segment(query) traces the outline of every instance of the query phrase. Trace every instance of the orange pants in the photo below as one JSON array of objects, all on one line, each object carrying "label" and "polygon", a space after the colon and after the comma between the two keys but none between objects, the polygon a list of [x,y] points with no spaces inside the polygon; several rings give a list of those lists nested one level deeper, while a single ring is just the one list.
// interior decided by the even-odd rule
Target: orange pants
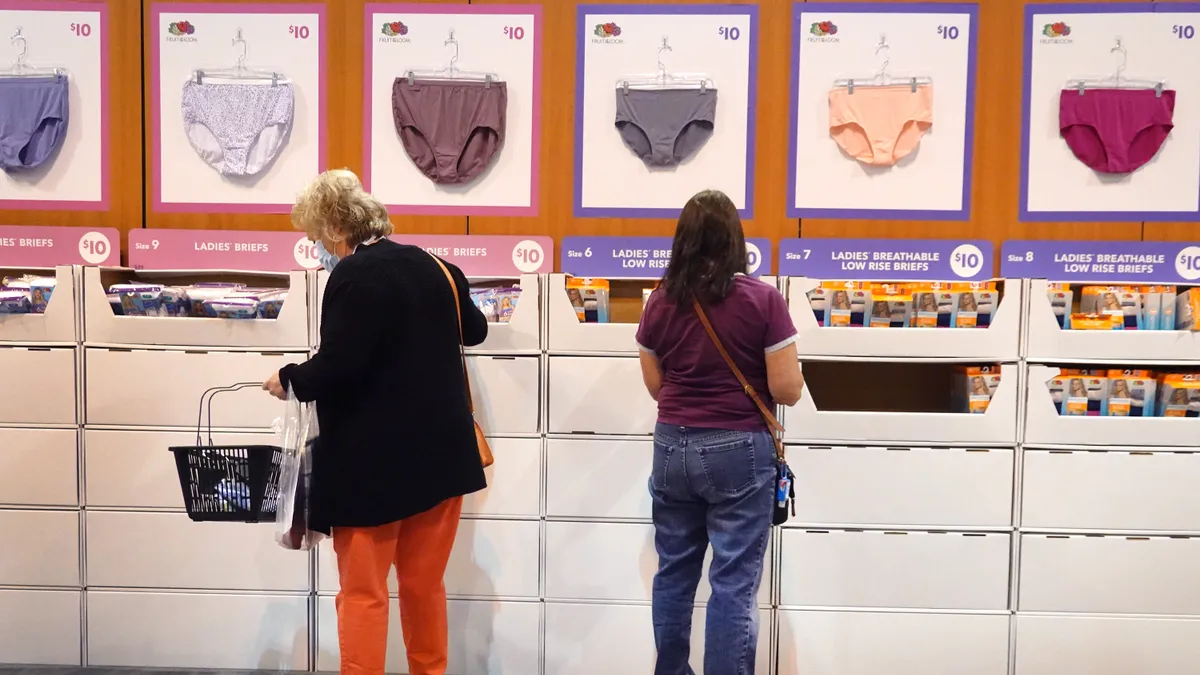
[{"label": "orange pants", "polygon": [[398,573],[401,626],[411,675],[444,675],[447,668],[448,646],[447,608],[444,576],[457,531],[463,498],[457,497],[445,501],[430,510],[391,524],[364,528],[333,528],[333,543],[337,558],[341,590],[336,599],[342,674],[381,675],[385,668],[388,627],[388,575],[393,565]]}]

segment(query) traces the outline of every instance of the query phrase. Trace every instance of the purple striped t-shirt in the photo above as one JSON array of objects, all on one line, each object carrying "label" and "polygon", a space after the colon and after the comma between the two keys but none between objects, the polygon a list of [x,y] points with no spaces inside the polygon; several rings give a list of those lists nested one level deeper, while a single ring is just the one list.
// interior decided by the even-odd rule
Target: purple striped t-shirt
[{"label": "purple striped t-shirt", "polygon": [[[758,409],[742,389],[735,376],[710,340],[691,305],[681,307],[670,302],[660,288],[653,293],[646,304],[636,336],[639,348],[658,357],[663,373],[663,383],[658,400],[659,422],[672,425],[716,429],[756,431],[767,428]],[[790,318],[786,303],[779,291],[763,282],[738,275],[728,297],[720,303],[705,309],[715,331],[745,377],[769,407],[774,405],[767,386],[766,354],[783,348],[795,341],[797,332]]]}]

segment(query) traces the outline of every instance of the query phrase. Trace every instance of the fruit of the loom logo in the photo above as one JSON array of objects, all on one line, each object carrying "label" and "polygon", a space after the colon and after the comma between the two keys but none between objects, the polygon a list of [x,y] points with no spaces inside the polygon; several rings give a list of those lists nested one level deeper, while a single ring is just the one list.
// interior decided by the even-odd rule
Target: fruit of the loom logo
[{"label": "fruit of the loom logo", "polygon": [[609,23],[597,24],[594,30],[594,35],[603,38],[608,38],[619,37],[621,34],[621,29],[615,22],[607,22]]},{"label": "fruit of the loom logo", "polygon": [[408,34],[409,30],[408,26],[399,21],[395,21],[391,22],[383,23],[382,30],[383,35],[391,37],[404,36]]},{"label": "fruit of the loom logo", "polygon": [[1042,34],[1047,37],[1054,38],[1066,37],[1071,34],[1071,30],[1069,26],[1063,22],[1055,22],[1057,23],[1046,24],[1043,29]]},{"label": "fruit of the loom logo", "polygon": [[181,21],[171,23],[168,28],[169,33],[175,36],[191,35],[195,33],[195,26],[188,21]]},{"label": "fruit of the loom logo", "polygon": [[820,37],[832,36],[837,34],[838,30],[837,26],[831,21],[812,22],[810,29],[810,34]]}]

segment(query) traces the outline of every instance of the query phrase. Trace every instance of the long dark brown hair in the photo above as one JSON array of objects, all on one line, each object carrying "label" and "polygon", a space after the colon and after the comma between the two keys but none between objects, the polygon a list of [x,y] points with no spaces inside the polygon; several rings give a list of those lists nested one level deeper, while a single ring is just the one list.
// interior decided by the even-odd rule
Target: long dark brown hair
[{"label": "long dark brown hair", "polygon": [[707,305],[720,303],[731,291],[736,273],[747,273],[747,257],[743,228],[735,205],[723,192],[707,190],[694,195],[684,207],[678,220],[669,264],[661,283],[661,287],[669,300],[679,304],[690,304],[694,298]]}]

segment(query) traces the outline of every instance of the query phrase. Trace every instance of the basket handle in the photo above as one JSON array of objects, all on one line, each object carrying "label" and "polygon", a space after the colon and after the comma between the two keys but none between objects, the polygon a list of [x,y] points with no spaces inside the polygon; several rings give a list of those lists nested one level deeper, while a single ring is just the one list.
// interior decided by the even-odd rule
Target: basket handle
[{"label": "basket handle", "polygon": [[208,443],[210,447],[214,445],[212,437],[212,401],[216,394],[221,393],[233,392],[250,387],[260,387],[262,383],[252,382],[243,382],[228,386],[209,388],[201,394],[196,433],[196,446],[203,446],[201,430],[203,423],[206,407],[208,420],[207,429]]}]

